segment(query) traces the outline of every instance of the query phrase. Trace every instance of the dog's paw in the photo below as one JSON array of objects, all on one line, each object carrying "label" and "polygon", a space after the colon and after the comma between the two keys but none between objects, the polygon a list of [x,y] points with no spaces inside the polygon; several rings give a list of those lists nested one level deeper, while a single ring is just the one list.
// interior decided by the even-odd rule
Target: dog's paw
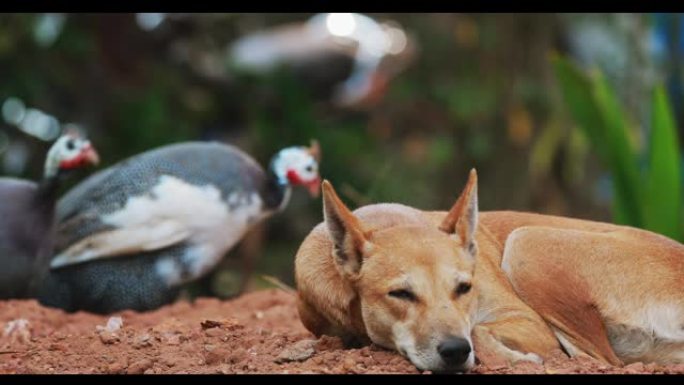
[{"label": "dog's paw", "polygon": [[520,357],[513,363],[520,361],[528,361],[533,362],[539,364],[543,364],[543,359],[538,355],[534,353],[529,353],[525,354],[521,354]]}]

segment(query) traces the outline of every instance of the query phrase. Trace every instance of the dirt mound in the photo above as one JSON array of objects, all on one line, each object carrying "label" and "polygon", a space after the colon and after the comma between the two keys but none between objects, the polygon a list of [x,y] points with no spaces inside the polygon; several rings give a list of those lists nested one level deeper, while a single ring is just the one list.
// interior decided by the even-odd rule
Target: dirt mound
[{"label": "dirt mound", "polygon": [[[200,299],[192,303],[180,302],[146,314],[127,311],[105,317],[81,312],[72,314],[40,306],[34,301],[0,301],[0,373],[299,373],[420,373],[407,360],[395,353],[373,346],[356,349],[344,349],[339,339],[327,337],[317,339],[305,330],[299,321],[293,295],[278,290],[265,290],[247,294],[234,300]],[[622,368],[610,367],[589,359],[568,359],[560,355],[542,365],[524,363],[511,367],[476,367],[471,373],[684,373],[684,365],[665,367],[652,364],[633,364]]]}]

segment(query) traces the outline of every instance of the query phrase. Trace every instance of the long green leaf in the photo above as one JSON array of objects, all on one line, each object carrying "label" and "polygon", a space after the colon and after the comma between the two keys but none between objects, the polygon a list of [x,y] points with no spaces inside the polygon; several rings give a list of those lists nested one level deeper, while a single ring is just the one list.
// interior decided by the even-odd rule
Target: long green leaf
[{"label": "long green leaf", "polygon": [[618,98],[606,79],[601,73],[597,73],[594,79],[594,96],[602,118],[605,142],[601,144],[609,150],[609,166],[613,175],[614,195],[619,208],[616,214],[616,222],[636,226],[643,227],[642,204],[642,185],[635,151],[628,135],[629,128],[625,118],[626,114],[621,108]]},{"label": "long green leaf", "polygon": [[649,165],[644,205],[645,223],[645,228],[679,240],[683,238],[681,223],[681,191],[680,154],[678,134],[666,92],[661,85],[654,90],[652,105],[652,122],[650,142]]},{"label": "long green leaf", "polygon": [[634,150],[627,136],[627,126],[615,94],[603,77],[598,74],[596,79],[592,79],[568,60],[560,57],[554,57],[552,61],[564,98],[575,121],[586,135],[604,166],[610,170],[613,176],[613,190],[614,194],[613,205],[614,220],[618,223],[638,226],[642,225],[639,176]]},{"label": "long green leaf", "polygon": [[553,56],[552,61],[560,88],[570,112],[578,126],[595,146],[595,150],[599,156],[602,162],[607,164],[609,160],[608,154],[601,145],[606,141],[603,135],[603,130],[595,128],[602,125],[602,121],[601,114],[594,100],[593,87],[591,81],[588,76],[567,60],[559,56]]}]

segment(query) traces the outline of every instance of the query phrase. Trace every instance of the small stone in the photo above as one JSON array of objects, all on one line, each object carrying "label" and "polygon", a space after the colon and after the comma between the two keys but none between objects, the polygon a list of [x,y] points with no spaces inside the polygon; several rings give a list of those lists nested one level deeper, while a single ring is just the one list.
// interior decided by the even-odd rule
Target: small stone
[{"label": "small stone", "polygon": [[226,358],[230,353],[226,349],[222,348],[213,348],[206,347],[207,351],[205,354],[205,360],[206,364],[211,365],[224,362]]},{"label": "small stone", "polygon": [[204,329],[206,330],[204,331],[207,336],[214,337],[219,337],[225,335],[225,331],[219,328],[212,328],[208,329]]},{"label": "small stone", "polygon": [[119,374],[123,373],[125,368],[123,364],[118,362],[116,362],[109,365],[108,366],[106,372],[112,374]]},{"label": "small stone", "polygon": [[132,346],[136,349],[140,349],[146,347],[152,346],[152,336],[148,333],[144,333],[142,334],[137,336],[134,340]]},{"label": "small stone", "polygon": [[107,344],[113,344],[117,342],[119,342],[119,336],[115,333],[110,332],[106,331],[103,331],[98,334],[102,343]]},{"label": "small stone", "polygon": [[142,373],[146,375],[152,374],[155,374],[156,373],[154,369],[152,368],[150,368],[146,370]]},{"label": "small stone", "polygon": [[96,328],[97,331],[113,333],[121,329],[123,325],[123,321],[121,317],[119,316],[109,317],[107,324],[105,326],[97,325]]},{"label": "small stone", "polygon": [[246,350],[243,348],[238,348],[232,352],[229,356],[228,359],[230,363],[235,364],[239,363],[243,361],[248,358],[248,354]]},{"label": "small stone", "polygon": [[344,359],[343,364],[343,368],[348,371],[349,371],[353,370],[356,366],[356,361],[351,358],[352,357],[348,357]]},{"label": "small stone", "polygon": [[147,369],[151,368],[153,364],[151,360],[147,359],[144,359],[137,361],[132,364],[128,367],[127,372],[129,374],[143,374]]},{"label": "small stone", "polygon": [[165,336],[164,341],[167,345],[171,345],[173,346],[178,345],[182,342],[183,338],[180,334],[173,334]]},{"label": "small stone", "polygon": [[233,319],[223,319],[221,320],[205,320],[201,322],[201,326],[203,330],[215,328],[220,328],[230,330],[243,327],[237,320]]},{"label": "small stone", "polygon": [[230,366],[226,364],[222,364],[216,369],[216,373],[221,374],[229,374],[233,373],[231,370]]},{"label": "small stone", "polygon": [[317,341],[315,340],[308,339],[299,341],[293,345],[283,350],[274,361],[276,363],[280,363],[291,362],[296,361],[301,362],[306,360],[315,354],[314,346]]},{"label": "small stone", "polygon": [[156,339],[167,345],[179,345],[185,339],[180,330],[184,329],[183,328],[183,324],[176,319],[168,319],[160,324],[153,327],[152,331]]},{"label": "small stone", "polygon": [[26,343],[30,342],[32,337],[30,327],[30,322],[25,319],[16,319],[8,322],[3,330],[3,337],[9,338],[12,344],[17,343]]}]

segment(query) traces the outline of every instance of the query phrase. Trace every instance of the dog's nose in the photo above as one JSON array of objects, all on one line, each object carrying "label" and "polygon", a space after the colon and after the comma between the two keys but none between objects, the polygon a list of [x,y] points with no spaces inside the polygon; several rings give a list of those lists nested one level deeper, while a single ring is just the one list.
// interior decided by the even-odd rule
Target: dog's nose
[{"label": "dog's nose", "polygon": [[437,347],[437,349],[440,355],[445,362],[451,365],[461,365],[467,360],[471,350],[470,343],[465,338],[457,337],[449,337]]}]

